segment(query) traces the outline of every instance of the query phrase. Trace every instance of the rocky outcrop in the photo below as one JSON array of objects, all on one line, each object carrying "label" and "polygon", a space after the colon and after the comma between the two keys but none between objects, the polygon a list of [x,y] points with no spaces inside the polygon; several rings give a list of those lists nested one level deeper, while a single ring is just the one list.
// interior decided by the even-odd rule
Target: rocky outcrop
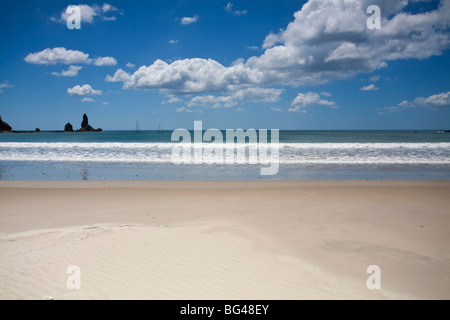
[{"label": "rocky outcrop", "polygon": [[73,127],[70,123],[69,121],[65,126],[64,129],[65,132],[74,132]]},{"label": "rocky outcrop", "polygon": [[3,121],[2,120],[1,115],[0,118],[0,132],[7,131],[5,132],[9,132],[12,131],[12,127],[7,123]]},{"label": "rocky outcrop", "polygon": [[81,132],[100,132],[103,130],[100,128],[96,129],[95,130],[92,126],[88,125],[76,131]]},{"label": "rocky outcrop", "polygon": [[88,123],[88,118],[86,114],[83,115],[83,120],[81,124],[81,128],[78,130],[76,131],[81,132],[93,132],[97,131],[98,132],[103,130],[101,128],[95,129]]},{"label": "rocky outcrop", "polygon": [[[35,130],[33,131],[22,131],[12,130],[12,127],[7,123],[3,121],[2,120],[1,115],[0,117],[0,133],[3,132],[24,133],[41,132],[40,128],[35,128]],[[83,120],[81,124],[83,126],[78,130],[75,131],[77,132],[100,132],[103,130],[100,128],[96,129],[89,125],[88,118],[86,114],[83,115]],[[64,133],[65,132],[75,132],[72,125],[69,123],[67,123],[64,128]],[[63,131],[41,131],[43,132],[63,132]]]},{"label": "rocky outcrop", "polygon": [[85,114],[83,114],[83,120],[81,124],[81,128],[85,128],[85,127],[89,126],[88,119],[87,115]]}]

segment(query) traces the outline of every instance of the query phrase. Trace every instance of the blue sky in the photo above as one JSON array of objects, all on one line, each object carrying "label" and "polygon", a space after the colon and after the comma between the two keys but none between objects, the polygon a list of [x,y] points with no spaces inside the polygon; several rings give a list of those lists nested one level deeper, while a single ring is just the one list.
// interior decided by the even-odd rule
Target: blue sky
[{"label": "blue sky", "polygon": [[[450,1],[389,0],[229,1],[136,1],[78,2],[46,1],[0,1],[1,48],[0,53],[0,116],[17,130],[39,128],[43,130],[62,129],[68,121],[79,129],[82,113],[88,113],[92,126],[110,130],[132,130],[139,119],[141,129],[156,129],[159,121],[164,129],[193,128],[193,120],[203,120],[203,128],[329,129],[450,129],[449,32]],[[67,29],[65,12],[68,5],[79,5],[81,9],[81,29]],[[381,12],[381,29],[368,29],[366,23],[371,14],[366,13],[367,6],[379,5]]]}]

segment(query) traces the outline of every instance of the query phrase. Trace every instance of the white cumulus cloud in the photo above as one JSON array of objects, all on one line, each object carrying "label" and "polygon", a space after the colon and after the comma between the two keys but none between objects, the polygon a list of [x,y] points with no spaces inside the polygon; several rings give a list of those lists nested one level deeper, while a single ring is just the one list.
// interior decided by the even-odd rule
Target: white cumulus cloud
[{"label": "white cumulus cloud", "polygon": [[175,103],[179,103],[183,102],[180,98],[176,97],[170,97],[168,101],[164,103],[166,103],[170,104]]},{"label": "white cumulus cloud", "polygon": [[219,96],[207,95],[203,95],[201,96],[197,96],[193,98],[185,104],[189,107],[197,106],[215,109],[223,107],[228,108],[236,105],[238,103],[230,96]]},{"label": "white cumulus cloud", "polygon": [[68,70],[64,70],[58,73],[59,72],[52,72],[51,74],[56,76],[71,77],[77,76],[79,71],[84,67],[80,66],[70,65],[72,66],[69,66]]},{"label": "white cumulus cloud", "polygon": [[105,3],[102,6],[102,12],[106,13],[111,12],[119,11],[119,9],[109,4]]},{"label": "white cumulus cloud", "polygon": [[[80,8],[81,22],[84,23],[90,24],[94,23],[96,18],[107,21],[112,21],[117,19],[116,13],[123,15],[123,11],[110,4],[105,3],[101,6],[96,4],[91,5],[83,4],[78,4],[79,8]],[[61,13],[59,19],[54,17],[51,18],[52,21],[63,23],[65,24],[69,16],[71,16],[71,13],[66,13],[67,7],[65,7]]]},{"label": "white cumulus cloud", "polygon": [[84,98],[80,101],[85,102],[96,102],[96,100],[93,100],[95,99],[84,97],[86,98]]},{"label": "white cumulus cloud", "polygon": [[117,62],[115,58],[111,57],[100,57],[95,59],[94,60],[94,65],[99,66],[113,66],[117,64]]},{"label": "white cumulus cloud", "polygon": [[89,54],[87,54],[77,50],[68,50],[63,47],[51,48],[53,49],[47,48],[41,51],[34,53],[30,53],[25,57],[25,61],[32,64],[38,64],[51,65],[59,63],[66,64],[89,63]]},{"label": "white cumulus cloud", "polygon": [[93,59],[89,58],[89,54],[76,50],[67,49],[63,47],[57,47],[53,48],[47,48],[41,51],[29,54],[25,57],[25,61],[32,64],[46,65],[63,64],[90,64],[92,63],[97,66],[109,66],[116,65],[117,63],[116,59],[112,57],[97,57]]},{"label": "white cumulus cloud", "polygon": [[375,91],[380,89],[381,88],[377,87],[373,84],[368,84],[370,85],[364,86],[361,88],[360,87],[360,91]]},{"label": "white cumulus cloud", "polygon": [[81,86],[79,85],[77,85],[72,88],[67,89],[67,91],[70,96],[77,97],[83,97],[91,95],[101,95],[103,91],[99,90],[94,90],[90,85],[86,84],[85,84]]},{"label": "white cumulus cloud", "polygon": [[183,25],[187,25],[197,22],[199,20],[199,16],[197,15],[196,15],[192,17],[183,17],[181,20],[181,24]]},{"label": "white cumulus cloud", "polygon": [[232,107],[237,105],[241,102],[254,102],[267,103],[279,101],[281,95],[284,91],[283,89],[263,88],[255,87],[246,88],[237,90],[232,90],[229,95],[216,96],[212,95],[200,95],[193,98],[186,103],[188,107],[198,106],[208,108],[227,108]]},{"label": "white cumulus cloud", "polygon": [[308,112],[304,109],[310,106],[317,106],[321,105],[325,106],[329,106],[333,108],[337,108],[335,102],[327,100],[321,99],[319,94],[314,92],[309,92],[305,94],[299,93],[296,98],[292,101],[291,106],[288,110],[288,111],[293,112],[301,112],[305,113]]},{"label": "white cumulus cloud", "polygon": [[406,100],[394,106],[379,108],[377,110],[379,114],[385,114],[412,108],[418,108],[432,110],[437,110],[441,108],[450,108],[450,91],[442,93],[432,95],[428,97],[419,97],[410,102]]},{"label": "white cumulus cloud", "polygon": [[189,93],[198,93],[208,91],[222,91],[227,89],[227,85],[234,82],[240,83],[241,81],[236,78],[235,69],[239,69],[241,65],[227,68],[216,61],[209,59],[194,58],[192,59],[178,60],[169,64],[159,59],[149,66],[142,66],[132,74],[130,74],[119,68],[113,76],[108,75],[105,81],[112,82],[122,82],[125,89],[137,88],[142,89],[160,89],[167,92],[176,94]]}]

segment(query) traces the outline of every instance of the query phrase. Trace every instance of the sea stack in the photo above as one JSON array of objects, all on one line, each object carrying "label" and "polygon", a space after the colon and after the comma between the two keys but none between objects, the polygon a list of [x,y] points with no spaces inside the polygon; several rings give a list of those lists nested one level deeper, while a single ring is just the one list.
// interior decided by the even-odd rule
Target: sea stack
[{"label": "sea stack", "polygon": [[85,128],[85,127],[89,126],[88,119],[87,115],[85,114],[83,114],[83,120],[81,124],[81,128]]},{"label": "sea stack", "polygon": [[12,131],[12,127],[7,123],[3,121],[2,120],[2,119],[0,115],[0,132],[8,132]]},{"label": "sea stack", "polygon": [[65,126],[64,129],[65,132],[71,132],[75,131],[73,129],[73,127],[69,121]]},{"label": "sea stack", "polygon": [[86,114],[83,115],[83,120],[81,124],[81,128],[78,130],[76,131],[81,132],[93,132],[97,131],[98,132],[103,130],[101,128],[95,129],[91,126],[90,126],[88,122],[88,118]]}]

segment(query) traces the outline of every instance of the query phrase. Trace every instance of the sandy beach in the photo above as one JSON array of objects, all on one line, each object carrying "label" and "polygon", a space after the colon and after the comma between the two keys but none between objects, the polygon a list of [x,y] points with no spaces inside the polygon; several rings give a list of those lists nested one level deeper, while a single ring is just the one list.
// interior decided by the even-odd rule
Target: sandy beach
[{"label": "sandy beach", "polygon": [[[58,299],[450,299],[450,181],[300,181],[208,182],[164,181],[0,181],[0,299],[43,299],[46,295]],[[369,265],[378,265],[381,271],[381,289],[369,290],[366,285]],[[79,266],[81,289],[67,288],[67,268],[72,265]]]}]

